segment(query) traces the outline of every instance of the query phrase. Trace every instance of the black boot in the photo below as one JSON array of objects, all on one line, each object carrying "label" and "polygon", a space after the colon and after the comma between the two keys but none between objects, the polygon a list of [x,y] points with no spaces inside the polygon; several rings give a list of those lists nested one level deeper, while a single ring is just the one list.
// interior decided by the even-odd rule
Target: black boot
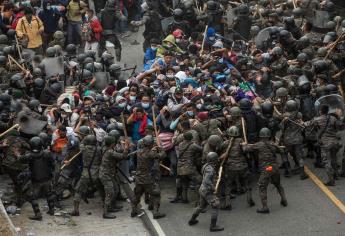
[{"label": "black boot", "polygon": [[287,177],[291,177],[291,172],[290,168],[291,170],[290,162],[289,161],[285,161],[284,164],[284,170],[285,168],[284,172],[284,176]]},{"label": "black boot", "polygon": [[185,204],[189,203],[188,196],[188,188],[183,188],[182,193],[182,199],[181,203],[185,203]]},{"label": "black boot", "polygon": [[281,197],[281,201],[280,204],[285,207],[288,205],[284,189],[282,186],[278,186],[280,187],[277,187],[278,193],[279,193]]},{"label": "black boot", "polygon": [[307,174],[305,172],[304,167],[305,166],[301,167],[300,179],[303,180],[307,179],[308,178],[309,178]]},{"label": "black boot", "polygon": [[219,226],[215,223],[217,223],[217,215],[212,214],[211,218],[210,231],[210,232],[214,232],[223,231],[224,229],[224,228]]},{"label": "black boot", "polygon": [[156,219],[164,218],[166,215],[166,214],[159,212],[160,203],[159,205],[159,203],[155,203],[154,205],[154,209],[153,218]]},{"label": "black boot", "polygon": [[116,217],[116,216],[110,213],[109,210],[108,206],[106,205],[104,205],[104,209],[103,216],[104,219],[115,219]]},{"label": "black boot", "polygon": [[257,213],[266,214],[270,213],[269,209],[267,205],[267,195],[266,197],[262,196],[259,197],[261,197],[262,207],[262,208],[257,209]]},{"label": "black boot", "polygon": [[80,202],[78,201],[74,201],[73,205],[74,207],[73,211],[69,214],[72,216],[79,216],[80,215],[79,210],[79,206]]},{"label": "black boot", "polygon": [[255,203],[253,199],[252,198],[252,192],[251,188],[248,188],[247,193],[247,202],[249,206],[250,207],[256,206],[255,205]]},{"label": "black boot", "polygon": [[342,160],[341,170],[339,176],[341,177],[345,177],[345,158],[343,159]]},{"label": "black boot", "polygon": [[33,216],[29,216],[30,221],[31,220],[42,221],[42,215],[39,208],[38,204],[32,204],[32,209],[33,207],[34,214]]},{"label": "black boot", "polygon": [[48,208],[49,208],[47,212],[47,214],[51,215],[52,217],[54,214],[54,202],[48,202]]},{"label": "black boot", "polygon": [[178,187],[176,189],[176,196],[172,201],[171,199],[170,203],[182,203],[182,188]]},{"label": "black boot", "polygon": [[197,224],[198,222],[197,217],[199,216],[197,214],[193,214],[191,218],[188,222],[189,225],[191,226]]},{"label": "black boot", "polygon": [[334,174],[332,173],[327,172],[329,173],[327,173],[328,177],[328,182],[325,183],[326,186],[335,186]]}]

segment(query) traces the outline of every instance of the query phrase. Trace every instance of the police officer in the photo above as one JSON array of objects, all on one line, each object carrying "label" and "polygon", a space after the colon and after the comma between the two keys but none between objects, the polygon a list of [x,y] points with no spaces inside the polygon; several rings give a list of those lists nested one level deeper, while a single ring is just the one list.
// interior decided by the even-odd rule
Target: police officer
[{"label": "police officer", "polygon": [[194,211],[192,216],[188,223],[190,226],[197,224],[198,222],[197,218],[201,212],[205,210],[205,209],[209,204],[212,208],[210,230],[210,232],[224,231],[224,228],[217,225],[218,214],[219,210],[219,200],[215,193],[215,184],[217,176],[215,164],[216,166],[218,159],[218,155],[214,152],[209,152],[206,158],[207,162],[202,168],[202,174],[203,176],[201,185],[199,189],[200,198],[200,202],[198,206]]}]

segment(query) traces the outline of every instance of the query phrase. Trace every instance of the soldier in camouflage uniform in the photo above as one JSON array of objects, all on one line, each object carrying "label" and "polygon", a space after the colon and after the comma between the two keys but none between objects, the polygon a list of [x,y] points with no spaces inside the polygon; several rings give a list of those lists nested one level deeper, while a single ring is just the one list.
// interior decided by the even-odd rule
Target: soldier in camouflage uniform
[{"label": "soldier in camouflage uniform", "polygon": [[229,140],[223,143],[222,148],[223,153],[220,159],[227,159],[224,163],[225,189],[225,209],[231,209],[230,195],[232,183],[236,180],[237,192],[242,193],[247,191],[247,202],[250,206],[254,206],[255,204],[252,198],[252,193],[251,188],[249,185],[249,172],[247,159],[245,155],[242,150],[241,144],[243,141],[241,137],[240,129],[235,126],[229,127],[228,133],[231,139],[233,139],[231,148],[227,154],[226,151],[231,141]]},{"label": "soldier in camouflage uniform", "polygon": [[283,49],[279,47],[274,47],[271,52],[271,61],[270,68],[272,72],[273,75],[283,77],[281,76],[285,76],[287,71],[288,66],[287,61],[283,55],[284,53]]},{"label": "soldier in camouflage uniform", "polygon": [[314,126],[317,131],[318,144],[320,145],[321,149],[321,156],[323,164],[325,165],[328,178],[328,180],[325,184],[329,186],[335,186],[335,180],[338,176],[337,157],[337,152],[340,150],[339,139],[337,136],[337,131],[345,129],[345,125],[342,120],[339,119],[340,115],[337,111],[330,113],[329,111],[329,107],[324,105],[320,109],[320,116],[315,118],[308,122],[303,123],[308,126]]},{"label": "soldier in camouflage uniform", "polygon": [[210,152],[207,156],[207,163],[203,166],[202,171],[203,179],[199,190],[200,198],[200,202],[198,206],[194,211],[192,216],[188,223],[190,225],[194,225],[198,223],[197,218],[201,212],[205,210],[205,209],[209,204],[212,208],[210,230],[211,232],[222,231],[225,229],[216,224],[218,216],[219,208],[220,203],[218,198],[216,195],[215,186],[217,175],[215,166],[218,160],[218,155],[214,152]]},{"label": "soldier in camouflage uniform", "polygon": [[109,212],[118,210],[120,208],[112,208],[112,203],[115,207],[114,200],[120,191],[119,186],[119,181],[117,175],[117,166],[120,161],[127,158],[128,150],[129,146],[127,142],[124,148],[123,153],[119,153],[115,148],[118,142],[115,137],[107,135],[104,139],[104,144],[105,146],[103,151],[103,155],[102,162],[100,166],[99,175],[100,180],[104,187],[105,192],[104,209],[103,214],[103,218],[108,219],[113,219],[117,217]]},{"label": "soldier in camouflage uniform", "polygon": [[[101,151],[97,144],[96,136],[92,135],[87,135],[82,142],[80,146],[82,160],[83,162],[83,168],[80,180],[78,182],[76,185],[76,190],[74,198],[74,209],[71,213],[72,216],[79,216],[79,207],[81,199],[88,202],[86,196],[88,192],[89,187],[94,188],[99,187],[98,176],[99,167],[101,162]],[[102,191],[99,192],[102,193]]]},{"label": "soldier in camouflage uniform", "polygon": [[210,135],[203,147],[202,159],[202,163],[205,163],[206,161],[206,157],[209,152],[214,152],[218,153],[220,150],[221,145],[223,142],[222,138],[220,136],[216,135]]},{"label": "soldier in camouflage uniform", "polygon": [[267,128],[262,128],[259,133],[259,142],[252,144],[244,144],[243,148],[245,152],[258,152],[259,158],[260,175],[258,183],[259,188],[259,192],[262,204],[262,208],[257,209],[257,213],[269,213],[269,209],[267,205],[267,187],[270,182],[276,187],[281,197],[281,205],[285,207],[288,205],[286,198],[285,193],[280,181],[280,175],[279,170],[276,159],[276,153],[280,151],[280,147],[274,143],[270,141],[271,135],[271,131]]},{"label": "soldier in camouflage uniform", "polygon": [[8,83],[9,81],[8,75],[8,71],[6,67],[7,62],[7,58],[4,56],[0,56],[0,83],[5,84],[3,83]]},{"label": "soldier in camouflage uniform", "polygon": [[134,192],[135,196],[132,207],[131,217],[136,216],[139,212],[138,205],[140,201],[142,195],[147,192],[149,194],[154,207],[153,218],[157,219],[165,217],[165,214],[159,212],[160,202],[160,191],[156,188],[154,186],[155,181],[151,171],[154,164],[155,159],[164,159],[165,153],[158,147],[153,147],[154,139],[151,135],[148,135],[143,138],[143,147],[138,150],[137,157],[137,168],[135,178],[135,185]]},{"label": "soldier in camouflage uniform", "polygon": [[286,147],[287,152],[293,157],[296,166],[295,171],[299,170],[301,180],[308,178],[304,171],[304,159],[302,150],[303,148],[303,128],[304,128],[301,124],[302,114],[298,112],[298,103],[294,100],[288,100],[285,105],[285,113],[283,114],[284,118],[281,123],[280,127],[282,131],[282,136],[281,140]]},{"label": "soldier in camouflage uniform", "polygon": [[177,165],[177,178],[181,181],[177,182],[177,193],[176,202],[188,203],[188,188],[191,180],[198,188],[201,182],[201,177],[197,170],[195,163],[199,161],[198,158],[202,152],[202,147],[192,141],[193,137],[193,133],[189,131],[183,134],[184,140],[180,143],[178,147],[179,153],[179,157]]}]

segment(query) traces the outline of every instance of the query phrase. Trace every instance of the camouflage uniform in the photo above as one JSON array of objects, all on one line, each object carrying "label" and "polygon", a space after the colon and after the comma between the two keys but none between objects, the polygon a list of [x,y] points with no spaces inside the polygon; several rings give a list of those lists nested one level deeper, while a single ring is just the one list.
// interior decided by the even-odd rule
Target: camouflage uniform
[{"label": "camouflage uniform", "polygon": [[118,194],[120,190],[119,186],[119,182],[117,174],[117,166],[119,162],[120,161],[127,158],[128,151],[126,150],[125,149],[123,153],[120,153],[116,150],[107,148],[104,152],[103,155],[102,162],[100,166],[99,173],[99,178],[104,187],[105,193],[104,207],[109,209],[111,206],[111,204],[115,204],[114,200]]},{"label": "camouflage uniform", "polygon": [[179,151],[179,157],[177,165],[177,177],[180,181],[180,183],[177,182],[177,189],[182,190],[182,199],[186,202],[188,202],[188,189],[190,181],[199,186],[201,182],[201,177],[197,170],[195,163],[197,158],[202,152],[202,147],[198,145],[191,141],[184,140],[178,147]]},{"label": "camouflage uniform", "polygon": [[156,147],[152,149],[146,146],[139,149],[137,155],[137,167],[135,179],[135,185],[134,192],[135,196],[132,207],[132,211],[131,216],[137,215],[139,210],[138,205],[140,202],[141,196],[145,193],[149,193],[150,197],[153,204],[154,210],[153,216],[156,217],[160,215],[159,211],[160,201],[160,191],[154,186],[155,180],[151,170],[153,166],[156,159],[162,160],[166,154],[162,151],[157,151]]}]

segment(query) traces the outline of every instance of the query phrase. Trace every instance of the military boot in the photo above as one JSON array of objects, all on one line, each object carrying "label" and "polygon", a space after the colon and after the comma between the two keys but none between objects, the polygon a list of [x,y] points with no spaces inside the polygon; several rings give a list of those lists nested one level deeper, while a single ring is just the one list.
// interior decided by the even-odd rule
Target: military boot
[{"label": "military boot", "polygon": [[280,186],[277,188],[279,195],[280,193],[281,199],[281,200],[280,204],[285,207],[288,205],[284,189],[282,186]]},{"label": "military boot", "polygon": [[183,188],[182,191],[182,198],[181,203],[185,203],[185,204],[189,203],[188,196],[188,188]]},{"label": "military boot", "polygon": [[156,219],[164,218],[166,215],[166,214],[159,212],[159,210],[160,204],[154,204],[154,209],[153,218]]},{"label": "military boot", "polygon": [[33,212],[34,210],[34,215],[29,217],[30,221],[31,220],[41,221],[42,219],[42,215],[39,208],[38,204],[32,204]]},{"label": "military boot", "polygon": [[268,214],[270,212],[268,207],[267,204],[267,194],[263,193],[260,193],[260,196],[262,204],[262,208],[257,209],[257,213],[266,214]]},{"label": "military boot", "polygon": [[74,201],[73,205],[74,207],[73,211],[69,214],[72,216],[79,216],[80,215],[79,210],[79,206],[80,202],[78,201]]},{"label": "military boot", "polygon": [[300,178],[302,180],[304,180],[308,178],[308,176],[305,172],[304,167],[305,166],[301,167]]},{"label": "military boot", "polygon": [[47,212],[47,214],[51,215],[52,217],[54,214],[54,202],[50,201],[48,203],[48,208],[49,208]]},{"label": "military boot", "polygon": [[219,226],[215,223],[217,223],[217,217],[218,219],[217,215],[213,214],[212,214],[211,218],[210,231],[210,232],[214,232],[223,231],[224,229],[224,228]]},{"label": "military boot", "polygon": [[285,161],[284,164],[284,170],[285,168],[284,172],[284,176],[287,177],[291,177],[291,173],[290,168],[291,170],[290,162],[289,161]]},{"label": "military boot", "polygon": [[177,187],[176,190],[176,197],[169,202],[171,203],[182,203],[182,189],[181,187]]},{"label": "military boot", "polygon": [[330,172],[327,172],[328,177],[328,181],[325,183],[323,183],[327,186],[335,186],[334,174]]},{"label": "military boot", "polygon": [[248,188],[247,193],[247,202],[250,207],[256,206],[255,205],[255,203],[252,197],[252,192],[251,188]]},{"label": "military boot", "polygon": [[121,50],[123,49],[119,48],[116,48],[115,51],[116,57],[116,61],[119,62],[121,61]]},{"label": "military boot", "polygon": [[197,216],[198,218],[198,214],[193,214],[191,218],[188,222],[188,223],[190,226],[194,225],[198,223]]},{"label": "military boot", "polygon": [[108,205],[104,205],[104,209],[103,216],[104,219],[114,219],[117,217],[109,212],[109,208]]},{"label": "military boot", "polygon": [[342,160],[342,164],[341,168],[340,177],[345,177],[345,158],[343,159]]}]

